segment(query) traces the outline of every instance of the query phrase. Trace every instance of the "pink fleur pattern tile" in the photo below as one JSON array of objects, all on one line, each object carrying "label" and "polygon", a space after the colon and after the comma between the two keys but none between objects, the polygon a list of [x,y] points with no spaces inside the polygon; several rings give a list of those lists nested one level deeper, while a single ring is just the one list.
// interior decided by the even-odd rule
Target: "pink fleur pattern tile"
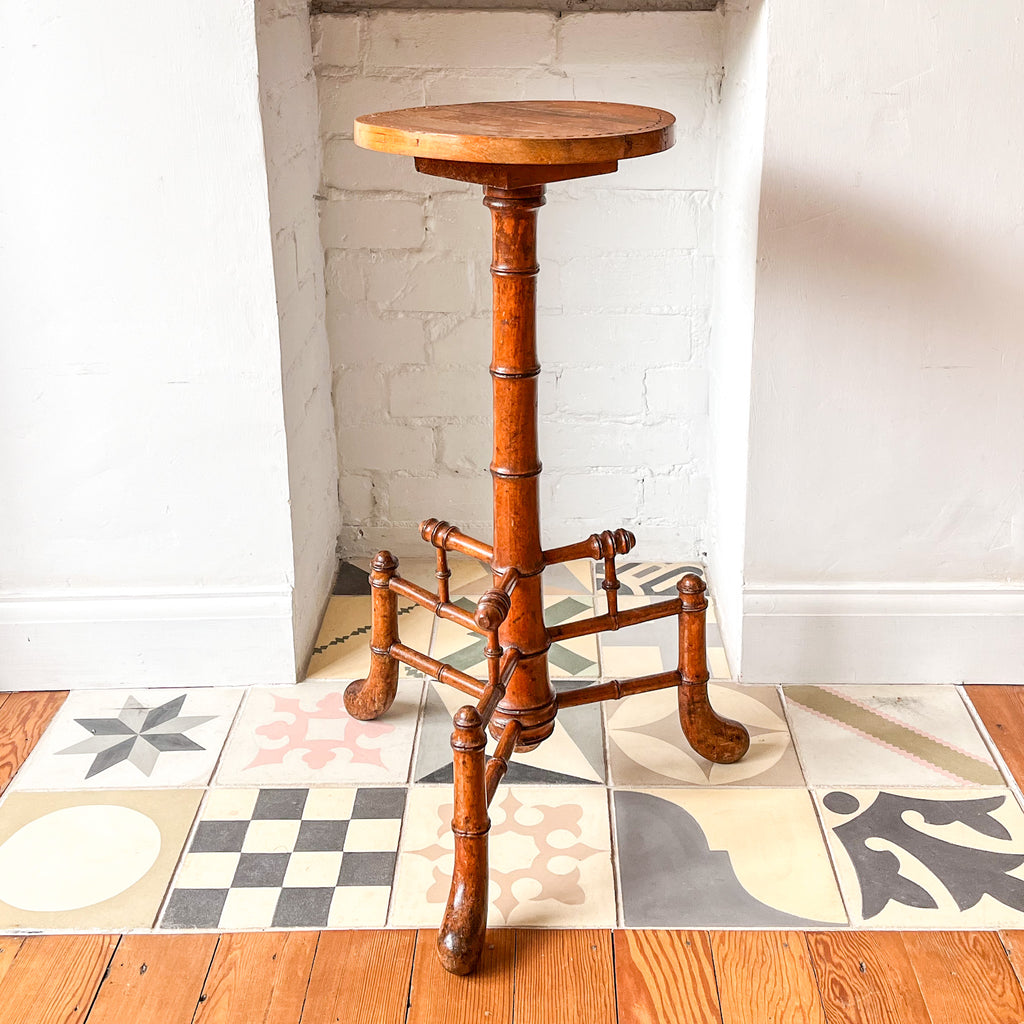
[{"label": "pink fleur pattern tile", "polygon": [[400,680],[398,695],[392,708],[377,721],[364,722],[351,717],[344,708],[343,695],[346,684],[309,682],[286,688],[253,689],[227,742],[217,778],[218,785],[253,785],[359,783],[401,783],[407,780],[423,684],[413,680]]},{"label": "pink fleur pattern tile", "polygon": [[[617,916],[611,862],[610,823],[606,792],[596,787],[514,786],[501,788],[490,807],[490,924],[568,927],[613,927]],[[454,840],[451,832],[452,798],[448,787],[415,787],[410,790],[389,924],[397,927],[436,926],[447,900],[454,860]]]}]

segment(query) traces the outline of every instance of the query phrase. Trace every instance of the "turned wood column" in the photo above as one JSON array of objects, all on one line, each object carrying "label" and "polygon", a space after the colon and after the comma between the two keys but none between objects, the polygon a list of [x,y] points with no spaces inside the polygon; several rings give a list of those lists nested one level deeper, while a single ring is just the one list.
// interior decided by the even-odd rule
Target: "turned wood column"
[{"label": "turned wood column", "polygon": [[544,566],[540,535],[539,480],[542,467],[538,456],[537,390],[540,368],[536,347],[536,287],[539,270],[536,254],[537,211],[544,203],[544,184],[512,189],[484,186],[484,203],[492,213],[492,265],[493,297],[492,330],[493,452],[492,462],[494,539],[492,568],[496,582],[513,566],[520,576],[511,596],[511,609],[500,630],[501,646],[520,650],[521,657],[507,691],[490,722],[491,735],[500,736],[511,717],[520,722],[522,731],[517,749],[531,749],[552,732],[556,707],[547,667],[548,638],[544,629],[541,576]]}]

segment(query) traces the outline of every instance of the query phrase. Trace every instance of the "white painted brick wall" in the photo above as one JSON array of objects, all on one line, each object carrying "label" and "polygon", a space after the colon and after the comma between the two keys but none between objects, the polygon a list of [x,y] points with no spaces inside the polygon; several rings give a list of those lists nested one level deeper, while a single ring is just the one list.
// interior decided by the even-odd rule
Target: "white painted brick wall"
[{"label": "white painted brick wall", "polygon": [[689,558],[701,550],[707,509],[707,355],[722,29],[718,13],[579,13],[390,11],[313,18],[323,155],[321,236],[326,253],[327,325],[333,354],[345,551],[365,555],[381,547],[423,554],[414,525],[427,515],[448,519],[486,539],[490,537],[490,340],[489,215],[481,203],[480,187],[416,174],[410,159],[360,151],[351,141],[354,116],[394,107],[500,99],[574,98],[639,103],[667,108],[677,117],[677,146],[666,154],[622,163],[617,174],[548,186],[548,205],[540,213],[539,347],[544,368],[540,384],[544,542],[553,546],[624,524],[634,529],[647,556]]},{"label": "white painted brick wall", "polygon": [[[318,99],[310,45],[311,26],[306,0],[258,0],[255,10],[259,71],[260,104],[266,161],[281,358],[283,411],[287,453],[293,564],[291,578],[296,668],[302,673],[310,653],[336,569],[340,511],[334,497],[338,483],[337,443],[330,382],[331,358],[325,324],[325,265],[315,201],[321,160],[317,124]],[[334,228],[356,233],[345,221]]]}]

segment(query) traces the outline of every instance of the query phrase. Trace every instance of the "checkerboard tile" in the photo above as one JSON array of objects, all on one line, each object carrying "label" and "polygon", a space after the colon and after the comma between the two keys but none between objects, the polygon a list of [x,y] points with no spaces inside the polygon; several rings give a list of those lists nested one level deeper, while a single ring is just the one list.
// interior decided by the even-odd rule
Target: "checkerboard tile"
[{"label": "checkerboard tile", "polygon": [[319,788],[215,790],[209,794],[162,915],[161,926],[170,929],[217,929],[340,927],[381,927],[386,919],[406,798],[405,788]]}]

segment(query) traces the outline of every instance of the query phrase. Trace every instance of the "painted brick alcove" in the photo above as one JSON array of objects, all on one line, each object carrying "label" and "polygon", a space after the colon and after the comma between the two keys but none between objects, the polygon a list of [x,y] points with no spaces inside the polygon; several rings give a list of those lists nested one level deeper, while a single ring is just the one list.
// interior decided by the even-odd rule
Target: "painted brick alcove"
[{"label": "painted brick alcove", "polygon": [[335,371],[344,551],[365,556],[381,547],[419,553],[416,522],[438,514],[487,537],[490,527],[489,241],[489,219],[477,187],[417,174],[410,160],[361,151],[351,141],[353,117],[395,107],[509,98],[594,99],[664,106],[678,117],[678,142],[673,152],[643,161],[624,161],[614,176],[551,186],[540,222],[539,344],[541,359],[541,454],[545,467],[542,498],[547,543],[565,543],[598,530],[628,524],[650,557],[689,558],[704,547],[708,505],[708,350],[712,294],[716,173],[724,22],[720,13],[686,11],[568,13],[549,10],[374,10],[314,16],[313,33],[324,157],[320,231],[326,255],[327,323]]}]

